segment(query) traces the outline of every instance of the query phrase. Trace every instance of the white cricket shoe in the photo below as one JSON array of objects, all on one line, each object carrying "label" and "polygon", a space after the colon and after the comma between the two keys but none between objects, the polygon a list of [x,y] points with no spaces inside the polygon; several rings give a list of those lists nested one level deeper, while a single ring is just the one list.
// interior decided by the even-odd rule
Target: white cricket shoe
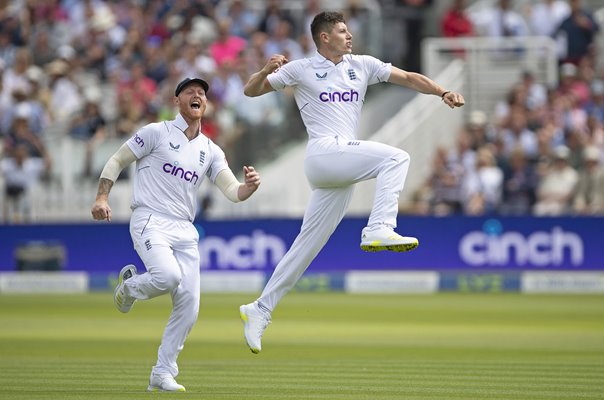
[{"label": "white cricket shoe", "polygon": [[368,252],[375,252],[387,250],[395,252],[404,252],[412,250],[419,246],[418,238],[401,236],[386,226],[381,226],[381,227],[370,230],[367,227],[363,229],[361,237],[361,249]]},{"label": "white cricket shoe", "polygon": [[178,384],[174,378],[170,374],[161,375],[152,373],[150,377],[150,381],[149,385],[147,389],[148,392],[186,392],[186,388],[182,385]]},{"label": "white cricket shoe", "polygon": [[244,324],[244,335],[247,343],[252,353],[257,354],[261,351],[261,339],[264,332],[267,327],[271,322],[271,319],[269,314],[259,309],[257,302],[256,302],[240,306],[240,317]]},{"label": "white cricket shoe", "polygon": [[125,313],[129,312],[136,299],[130,296],[125,294],[125,281],[131,278],[137,274],[137,270],[134,265],[130,264],[122,268],[119,274],[118,283],[115,289],[114,294],[114,303],[116,307],[120,312]]}]

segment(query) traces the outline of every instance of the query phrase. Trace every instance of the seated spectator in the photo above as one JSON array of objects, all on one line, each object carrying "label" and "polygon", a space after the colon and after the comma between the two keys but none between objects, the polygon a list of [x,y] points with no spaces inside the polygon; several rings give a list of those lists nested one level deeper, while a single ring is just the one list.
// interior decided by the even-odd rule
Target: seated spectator
[{"label": "seated spectator", "polygon": [[13,157],[16,148],[22,145],[28,148],[28,154],[34,157],[47,158],[48,154],[45,146],[41,138],[34,134],[29,127],[29,118],[31,114],[31,106],[25,102],[17,106],[15,112],[13,122],[4,139],[4,151],[9,157]]},{"label": "seated spectator", "polygon": [[519,109],[515,109],[510,116],[509,126],[503,129],[500,133],[504,148],[503,151],[506,156],[509,156],[514,149],[521,148],[526,156],[532,159],[537,155],[537,137],[536,133],[529,129],[527,125],[527,120],[526,113]]},{"label": "seated spectator", "polygon": [[407,210],[398,208],[400,214],[408,213],[414,215],[428,216],[433,215],[450,215],[452,210],[448,209],[442,214],[437,214],[437,209],[433,207],[433,198],[434,196],[433,189],[429,183],[430,182],[426,182],[417,189],[413,194],[411,207]]},{"label": "seated spectator", "polygon": [[535,200],[535,191],[537,183],[537,177],[533,167],[521,149],[514,149],[510,155],[507,169],[504,174],[503,191],[503,200],[500,209],[501,213],[507,215],[529,215]]},{"label": "seated spectator", "polygon": [[601,156],[601,161],[604,165],[604,123],[599,121],[595,116],[592,115],[588,117],[587,126],[587,132],[585,144],[588,146],[593,146],[600,150]]},{"label": "seated spectator", "polygon": [[584,149],[583,158],[584,156],[584,168],[579,174],[579,178],[576,191],[574,196],[573,207],[576,214],[583,215],[604,215],[604,169],[600,162],[601,154],[599,149],[593,146],[589,146]]},{"label": "seated spectator", "polygon": [[497,38],[498,37],[519,37],[528,36],[529,32],[528,26],[522,15],[514,11],[512,7],[514,1],[510,0],[499,0],[495,6],[488,7],[471,16],[472,20],[480,35]]},{"label": "seated spectator", "polygon": [[[528,94],[528,90],[524,85],[518,84],[514,84],[507,93],[505,99],[497,102],[495,106],[494,115],[494,123],[497,128],[505,128],[509,125],[511,116],[513,111],[517,110],[524,113],[528,112],[527,104]],[[528,119],[528,114],[525,115]]]},{"label": "seated spectator", "polygon": [[489,146],[485,146],[477,150],[476,168],[465,173],[463,184],[465,213],[472,215],[482,215],[494,213],[498,210],[501,200],[503,180],[503,172],[496,164],[495,158],[493,153]]},{"label": "seated spectator", "polygon": [[292,25],[288,20],[284,19],[279,21],[273,34],[269,35],[265,45],[264,51],[265,57],[269,57],[274,54],[283,54],[291,60],[299,59],[303,57],[303,52],[299,43],[292,38]]},{"label": "seated spectator", "polygon": [[8,223],[18,223],[29,222],[32,220],[31,197],[31,188],[38,183],[43,176],[49,171],[50,167],[48,160],[36,157],[31,157],[27,145],[23,144],[18,144],[13,150],[11,156],[5,158],[0,161],[0,173],[4,178],[4,195],[3,220]]},{"label": "seated spectator", "polygon": [[578,171],[583,170],[584,158],[584,145],[586,137],[585,131],[579,130],[568,130],[565,135],[565,144],[569,150],[569,156],[568,160],[569,166]]},{"label": "seated spectator", "polygon": [[570,94],[564,96],[564,107],[562,110],[562,118],[563,124],[562,128],[567,132],[576,131],[585,134],[587,129],[587,124],[588,116],[586,110],[579,105],[576,97]]},{"label": "seated spectator", "polygon": [[267,0],[266,5],[264,9],[265,11],[263,15],[259,17],[259,21],[258,30],[270,36],[274,34],[280,22],[283,20],[288,20],[293,27],[294,21],[289,11],[283,8],[280,0]]},{"label": "seated spectator", "polygon": [[146,66],[141,62],[137,61],[130,66],[129,77],[122,80],[118,85],[118,97],[119,99],[123,98],[132,105],[138,119],[142,118],[148,106],[154,99],[157,93],[157,86],[154,80],[150,78],[146,75]]},{"label": "seated spectator", "polygon": [[224,19],[218,22],[218,36],[214,42],[209,47],[209,52],[215,63],[219,68],[226,62],[234,62],[242,51],[246,48],[246,40],[239,36],[233,35],[230,30],[231,22],[229,19]]},{"label": "seated spectator", "polygon": [[529,21],[530,29],[533,36],[552,36],[563,20],[567,18],[570,14],[570,8],[566,0],[544,0],[539,2],[530,8]]},{"label": "seated spectator", "polygon": [[571,205],[578,181],[579,177],[577,171],[570,167],[568,161],[570,154],[570,150],[565,146],[558,146],[554,151],[551,162],[537,188],[537,201],[533,209],[533,213],[537,216],[558,216],[568,214],[571,209]]},{"label": "seated spectator", "polygon": [[11,103],[16,89],[25,91],[27,93],[29,90],[29,84],[27,79],[26,72],[31,63],[31,57],[29,49],[25,47],[16,48],[14,62],[12,65],[7,63],[4,71],[2,75],[2,85],[0,95],[0,103],[6,105]]},{"label": "seated spectator", "polygon": [[51,94],[50,107],[49,111],[52,120],[56,122],[66,122],[70,120],[75,113],[81,109],[82,101],[78,86],[69,75],[68,65],[65,61],[57,59],[46,66],[46,71],[49,77],[49,86]]},{"label": "seated spectator", "polygon": [[93,97],[89,97],[86,102],[82,111],[72,120],[69,134],[74,138],[85,142],[85,155],[83,173],[84,177],[90,177],[97,172],[92,170],[94,150],[96,146],[104,140],[106,136],[106,124],[105,120],[101,114],[97,100],[101,100]]},{"label": "seated spectator", "polygon": [[33,65],[28,68],[26,74],[30,87],[30,91],[28,97],[29,104],[31,104],[34,117],[32,121],[32,129],[37,135],[42,136],[49,126],[50,119],[48,110],[50,106],[50,93],[46,84],[46,78],[42,68]]},{"label": "seated spectator", "polygon": [[469,136],[469,141],[470,139],[472,149],[476,150],[478,148],[486,144],[491,143],[495,140],[496,134],[485,112],[480,110],[475,110],[469,113],[465,126],[465,130]]},{"label": "seated spectator", "polygon": [[525,70],[522,74],[520,85],[524,87],[526,91],[526,100],[525,104],[528,110],[531,111],[545,106],[547,101],[547,91],[545,86],[537,81],[534,74],[531,71]]},{"label": "seated spectator", "polygon": [[22,105],[28,108],[28,125],[31,131],[38,136],[42,137],[43,136],[48,123],[48,114],[45,105],[32,96],[37,92],[33,90],[37,90],[37,86],[31,85],[29,90],[24,87],[16,87],[13,92],[13,98],[12,107],[8,107],[5,113],[1,117],[1,131],[6,132],[12,124],[15,117],[15,111]]},{"label": "seated spectator", "polygon": [[591,93],[591,97],[586,103],[584,107],[586,113],[590,116],[594,116],[600,123],[604,123],[604,80],[597,79],[592,82],[590,89]]},{"label": "seated spectator", "polygon": [[461,213],[463,209],[462,184],[465,169],[462,162],[463,156],[455,158],[449,157],[447,149],[439,147],[434,155],[432,169],[432,173],[428,180],[431,197],[431,208],[440,215],[456,214]]},{"label": "seated spectator", "polygon": [[[240,37],[247,40],[251,37],[259,23],[259,19],[255,12],[252,10],[246,2],[239,0],[235,0],[228,4],[225,2],[219,2],[217,13],[220,19],[229,18],[232,22],[230,25],[230,34]],[[224,9],[219,8],[224,5],[226,5]]]},{"label": "seated spectator", "polygon": [[572,95],[581,106],[586,104],[590,96],[590,88],[587,82],[579,73],[579,69],[574,64],[566,63],[560,66],[560,81],[557,90],[557,92],[563,95]]}]

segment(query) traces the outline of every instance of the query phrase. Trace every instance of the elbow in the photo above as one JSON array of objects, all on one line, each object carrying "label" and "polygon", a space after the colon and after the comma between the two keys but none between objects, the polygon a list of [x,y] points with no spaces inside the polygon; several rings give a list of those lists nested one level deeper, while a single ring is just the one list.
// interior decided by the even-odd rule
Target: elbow
[{"label": "elbow", "polygon": [[254,92],[249,88],[247,86],[245,87],[244,88],[244,94],[248,97],[254,97],[258,96],[258,94]]}]

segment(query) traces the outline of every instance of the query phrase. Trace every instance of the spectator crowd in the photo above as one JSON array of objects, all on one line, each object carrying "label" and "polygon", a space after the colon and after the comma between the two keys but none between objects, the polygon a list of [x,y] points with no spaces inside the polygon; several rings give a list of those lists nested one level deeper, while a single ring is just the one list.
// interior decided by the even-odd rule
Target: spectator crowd
[{"label": "spectator crowd", "polygon": [[[83,179],[98,179],[93,161],[97,147],[109,138],[125,140],[146,123],[174,117],[173,95],[176,83],[186,76],[201,76],[210,82],[209,103],[203,122],[203,132],[225,149],[229,161],[235,165],[270,159],[280,145],[304,133],[290,93],[274,93],[251,100],[243,95],[243,87],[250,73],[260,69],[270,55],[278,52],[295,60],[315,53],[309,30],[310,19],[327,4],[318,0],[306,0],[301,7],[288,8],[285,1],[265,0],[263,8],[253,8],[250,2],[235,0],[0,0],[0,171],[4,184],[4,220],[10,207],[16,220],[27,221],[28,211],[27,192],[32,185],[51,176],[53,159],[46,146],[50,126],[62,136],[84,143]],[[440,23],[443,37],[549,35],[560,43],[560,85],[553,88],[541,86],[528,70],[496,109],[470,113],[454,150],[438,149],[431,178],[416,194],[416,212],[442,214],[460,213],[477,214],[492,213],[554,215],[564,213],[589,214],[604,213],[604,71],[598,68],[594,42],[600,30],[591,10],[584,8],[580,0],[539,1],[523,13],[515,11],[513,0],[498,0],[496,4],[470,16],[465,0],[452,0]],[[344,12],[357,44],[363,46],[371,29],[359,0],[347,0]],[[409,7],[432,7],[433,1],[405,0],[398,2]]]},{"label": "spectator crowd", "polygon": [[522,36],[550,36],[558,42],[559,82],[556,87],[547,87],[537,82],[533,73],[527,69],[493,110],[475,110],[470,113],[457,138],[457,145],[452,149],[440,148],[435,152],[430,179],[414,194],[415,212],[427,214],[448,215],[454,214],[483,215],[493,214],[550,216],[569,215],[604,215],[604,72],[602,58],[596,47],[596,36],[602,33],[592,12],[578,0],[553,0],[536,2],[522,13],[514,10],[512,0],[498,0],[496,4],[473,14],[467,13],[464,0],[454,0],[441,21],[442,35],[449,37],[473,36],[480,34],[491,37]]}]

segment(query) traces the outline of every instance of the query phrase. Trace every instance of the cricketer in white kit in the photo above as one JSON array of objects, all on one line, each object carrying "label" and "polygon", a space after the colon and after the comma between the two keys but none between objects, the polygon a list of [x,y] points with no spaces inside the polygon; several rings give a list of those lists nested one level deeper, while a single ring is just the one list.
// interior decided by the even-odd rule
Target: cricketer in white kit
[{"label": "cricketer in white kit", "polygon": [[357,129],[367,87],[380,82],[388,82],[407,87],[422,93],[437,95],[451,108],[463,106],[464,100],[461,94],[445,90],[435,82],[420,74],[407,72],[367,55],[352,55],[352,37],[340,12],[323,12],[315,16],[310,29],[318,51],[314,57],[289,62],[284,55],[273,55],[262,69],[251,76],[244,89],[246,95],[254,97],[287,87],[293,87],[295,99],[309,136],[304,163],[305,174],[312,188],[311,196],[304,215],[301,230],[289,250],[280,261],[259,298],[255,302],[240,306],[240,316],[244,323],[244,337],[253,354],[261,351],[261,338],[271,319],[271,313],[281,299],[296,283],[325,244],[345,214],[352,195],[355,183],[376,178],[375,198],[368,222],[361,235],[361,250],[372,252],[386,250],[401,252],[415,249],[419,243],[416,238],[401,236],[395,232],[399,193],[402,192],[411,157],[402,150],[385,144],[357,139]]},{"label": "cricketer in white kit", "polygon": [[174,378],[179,374],[177,358],[198,316],[200,295],[200,257],[198,249],[199,234],[193,224],[197,205],[197,191],[205,176],[216,184],[229,200],[236,202],[249,198],[260,184],[260,177],[253,167],[244,167],[245,181],[240,183],[229,168],[223,151],[201,132],[201,119],[206,108],[208,84],[200,78],[188,78],[179,83],[175,91],[175,103],[179,108],[179,113],[174,120],[148,124],[142,128],[121,147],[108,161],[101,175],[97,197],[92,209],[93,217],[98,220],[111,219],[111,210],[108,204],[108,196],[113,183],[123,168],[136,161],[131,209],[130,232],[134,246],[147,271],[138,275],[134,265],[128,265],[121,270],[114,296],[115,306],[123,313],[129,312],[135,300],[144,300],[165,294],[171,294],[173,307],[159,347],[157,363],[153,366],[148,391],[186,391]]}]

